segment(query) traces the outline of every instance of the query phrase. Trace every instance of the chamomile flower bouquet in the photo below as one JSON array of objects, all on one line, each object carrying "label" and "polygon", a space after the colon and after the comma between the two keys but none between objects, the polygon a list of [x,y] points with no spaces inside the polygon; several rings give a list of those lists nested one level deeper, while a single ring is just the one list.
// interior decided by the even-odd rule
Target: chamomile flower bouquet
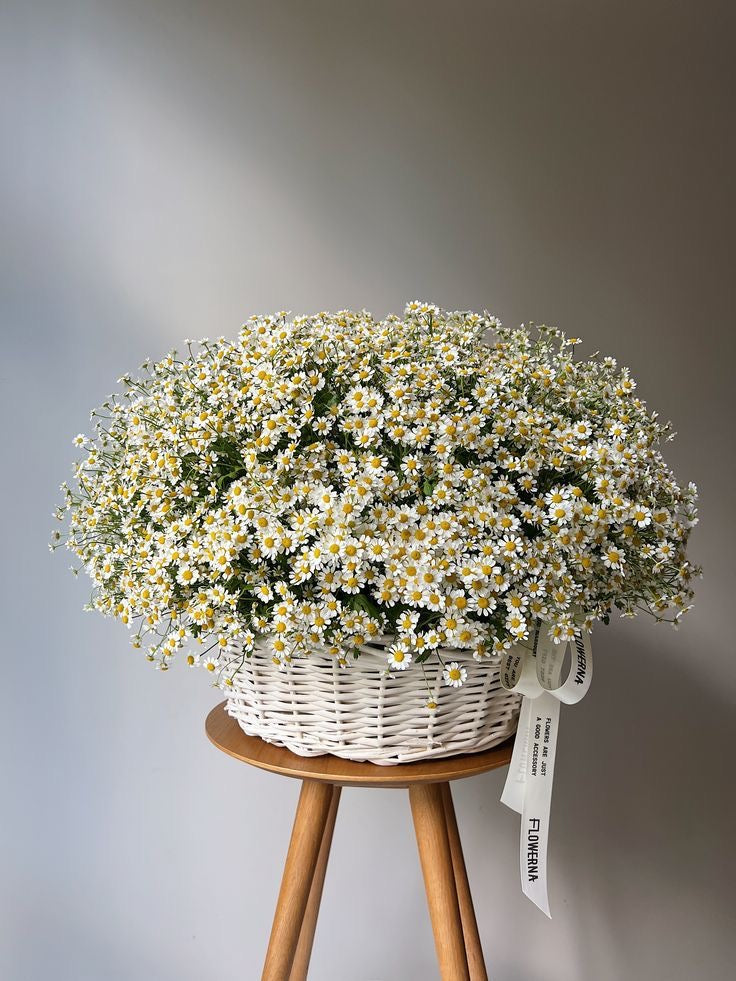
[{"label": "chamomile flower bouquet", "polygon": [[[360,702],[370,725],[393,703],[400,709],[397,734],[406,733],[406,711],[428,719],[430,727],[473,715],[472,690],[500,706],[493,735],[500,738],[512,727],[518,702],[498,685],[498,658],[513,645],[526,645],[537,628],[562,642],[618,609],[627,616],[643,610],[676,623],[690,606],[694,570],[685,553],[695,516],[696,487],[680,487],[659,452],[670,432],[636,395],[634,380],[611,358],[576,359],[574,341],[551,327],[507,329],[487,313],[445,312],[427,303],[411,302],[402,314],[375,320],[367,311],[252,317],[234,340],[206,338],[120,379],[124,390],[93,413],[94,437],[77,436],[82,455],[58,515],[69,531],[55,537],[74,551],[94,583],[91,607],[128,625],[134,646],[165,671],[181,649],[188,664],[204,667],[241,711],[277,720],[266,738],[279,739],[284,698],[306,707],[347,688],[350,711]],[[318,747],[324,719],[306,733]],[[393,730],[383,718],[380,741]]]}]

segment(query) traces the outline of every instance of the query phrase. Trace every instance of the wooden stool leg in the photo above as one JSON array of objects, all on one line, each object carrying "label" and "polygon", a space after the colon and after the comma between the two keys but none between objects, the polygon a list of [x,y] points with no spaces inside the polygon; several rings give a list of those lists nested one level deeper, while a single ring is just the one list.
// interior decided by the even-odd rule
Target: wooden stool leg
[{"label": "wooden stool leg", "polygon": [[302,786],[293,827],[262,977],[262,981],[288,981],[298,942],[312,883],[333,798],[333,788],[331,784],[304,779]]},{"label": "wooden stool leg", "polygon": [[488,981],[482,948],[460,839],[451,791],[450,784],[445,782],[442,786],[442,792],[447,830],[457,892],[469,970],[470,981]]},{"label": "wooden stool leg", "polygon": [[307,905],[302,924],[297,947],[291,970],[289,981],[306,981],[320,905],[341,791],[340,786],[333,786],[331,803],[322,837],[321,845],[313,877]]},{"label": "wooden stool leg", "polygon": [[441,784],[411,785],[409,794],[415,830],[442,981],[469,981],[468,963],[465,950],[464,937],[446,822]]}]

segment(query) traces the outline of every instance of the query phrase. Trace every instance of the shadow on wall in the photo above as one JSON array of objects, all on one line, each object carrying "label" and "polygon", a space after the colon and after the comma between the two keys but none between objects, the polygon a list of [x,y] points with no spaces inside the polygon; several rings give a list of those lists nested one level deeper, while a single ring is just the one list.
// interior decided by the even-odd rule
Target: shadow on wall
[{"label": "shadow on wall", "polygon": [[[552,811],[549,865],[553,926],[528,903],[518,932],[529,930],[529,943],[544,945],[549,930],[575,925],[569,940],[577,978],[598,979],[626,976],[634,981],[665,981],[660,953],[664,946],[682,957],[679,977],[721,977],[700,972],[720,947],[726,977],[729,973],[722,944],[732,903],[728,852],[723,846],[732,836],[734,810],[727,799],[733,795],[726,748],[733,743],[733,705],[712,686],[712,677],[698,674],[668,649],[673,634],[660,626],[661,646],[654,650],[644,639],[637,642],[633,625],[622,623],[597,634],[596,681],[589,696],[579,706],[563,708]],[[476,781],[468,790],[476,806],[469,812],[466,799],[464,837],[487,839],[489,817],[498,806],[499,781]],[[507,871],[497,871],[498,848],[507,846],[502,832],[491,850],[475,849],[474,887]],[[531,981],[534,975],[531,965],[520,968],[504,949],[503,979]],[[500,967],[488,938],[485,946],[490,963]],[[476,901],[482,931],[488,917]],[[611,965],[628,970],[625,975],[610,975]],[[544,978],[558,977],[551,965]],[[517,897],[509,902],[518,911]],[[725,874],[713,877],[719,867]]]},{"label": "shadow on wall", "polygon": [[[659,651],[624,636],[619,650],[603,651],[601,696],[586,706],[586,737],[562,745],[567,781],[579,782],[583,792],[562,794],[556,818],[560,831],[559,861],[575,871],[580,908],[592,908],[599,923],[616,923],[616,935],[609,934],[611,948],[619,947],[627,934],[645,931],[652,923],[652,977],[657,977],[656,943],[668,940],[675,950],[682,944],[684,957],[697,959],[698,947],[708,947],[708,932],[724,929],[726,912],[732,904],[728,876],[714,880],[713,871],[723,864],[718,855],[732,834],[733,812],[723,797],[730,779],[724,772],[724,748],[733,741],[732,705],[718,691],[709,676],[699,677],[691,665],[668,655],[669,630],[662,629]],[[581,930],[581,946],[588,939],[583,975],[589,977],[599,957],[602,934],[593,937]],[[605,878],[597,873],[595,855],[605,855]],[[575,842],[562,829],[576,827]],[[584,866],[579,855],[590,858]]]}]

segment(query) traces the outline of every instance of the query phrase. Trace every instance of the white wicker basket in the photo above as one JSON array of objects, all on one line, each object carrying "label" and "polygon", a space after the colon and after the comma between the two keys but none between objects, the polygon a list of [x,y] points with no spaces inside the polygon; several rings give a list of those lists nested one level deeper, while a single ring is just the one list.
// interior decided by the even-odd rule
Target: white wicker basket
[{"label": "white wicker basket", "polygon": [[[343,670],[329,654],[316,653],[293,661],[289,668],[281,671],[273,664],[268,643],[264,641],[236,673],[226,709],[246,733],[284,747],[301,756],[332,754],[349,759],[389,764],[481,751],[505,740],[516,730],[520,699],[500,686],[498,656],[476,662],[468,651],[441,650],[444,661],[458,661],[467,669],[467,679],[460,690],[443,685],[441,665],[434,659],[421,666],[414,664],[387,677],[386,649],[393,639],[385,636],[361,648],[361,655]],[[439,707],[428,710],[428,686]]]}]

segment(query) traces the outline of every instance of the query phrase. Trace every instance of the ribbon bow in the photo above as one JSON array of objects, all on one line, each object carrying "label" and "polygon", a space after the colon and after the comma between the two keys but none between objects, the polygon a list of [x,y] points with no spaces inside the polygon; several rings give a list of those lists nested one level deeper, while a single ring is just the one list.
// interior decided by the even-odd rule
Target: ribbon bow
[{"label": "ribbon bow", "polygon": [[[504,657],[501,666],[501,684],[508,690],[523,695],[516,739],[501,802],[521,814],[520,859],[521,884],[524,894],[549,917],[547,885],[547,850],[551,799],[561,703],[574,704],[582,699],[590,686],[592,675],[592,653],[589,635],[576,627],[573,639],[556,645],[537,620],[532,650],[515,645]],[[571,643],[572,649],[569,672],[565,682],[561,680],[566,651]]]}]

